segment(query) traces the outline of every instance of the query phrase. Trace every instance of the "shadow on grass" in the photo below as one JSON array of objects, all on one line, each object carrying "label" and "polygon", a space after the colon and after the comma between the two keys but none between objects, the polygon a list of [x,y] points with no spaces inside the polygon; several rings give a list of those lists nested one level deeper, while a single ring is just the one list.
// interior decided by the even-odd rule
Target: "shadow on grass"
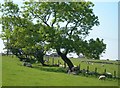
[{"label": "shadow on grass", "polygon": [[55,72],[60,72],[58,73],[62,72],[60,73],[66,73],[67,71],[67,69],[65,68],[60,67],[48,66],[35,66],[32,68],[37,69],[42,71]]}]

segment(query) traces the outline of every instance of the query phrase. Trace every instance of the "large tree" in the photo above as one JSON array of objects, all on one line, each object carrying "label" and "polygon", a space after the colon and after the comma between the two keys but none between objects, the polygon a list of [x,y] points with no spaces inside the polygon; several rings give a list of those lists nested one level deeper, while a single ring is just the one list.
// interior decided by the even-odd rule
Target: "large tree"
[{"label": "large tree", "polygon": [[52,49],[56,49],[57,52],[59,56],[60,55],[63,61],[66,62],[70,69],[71,70],[74,66],[72,62],[67,58],[67,54],[71,52],[75,52],[79,55],[81,53],[85,55],[86,57],[91,58],[99,58],[99,55],[103,52],[105,48],[105,44],[104,44],[102,39],[101,41],[98,39],[95,40],[91,39],[88,43],[85,39],[88,34],[89,36],[90,30],[92,30],[93,25],[94,26],[100,25],[99,24],[98,17],[93,13],[93,9],[91,8],[95,5],[91,2],[62,2],[38,2],[30,1],[28,2],[24,2],[24,6],[23,6],[21,11],[18,6],[19,5],[12,3],[14,2],[5,2],[2,6],[1,10],[3,14],[2,17],[3,32],[2,35],[3,40],[8,40],[5,43],[6,48],[10,50],[21,60],[25,59],[30,60],[30,56],[35,58],[45,66],[44,62],[43,57],[46,51],[52,48]]},{"label": "large tree", "polygon": [[[44,37],[46,42],[51,48],[56,49],[57,52],[65,62],[66,62],[70,69],[71,70],[73,66],[72,62],[67,58],[67,54],[70,52],[75,52],[80,53],[80,49],[81,51],[83,47],[82,48],[81,43],[85,37],[89,34],[90,30],[92,30],[92,27],[96,25],[96,26],[99,25],[98,17],[94,15],[93,8],[91,8],[95,5],[91,2],[82,1],[80,2],[37,2],[32,1],[28,2],[25,2],[24,5],[23,9],[24,13],[23,16],[31,20],[36,20],[44,26],[42,33]],[[78,47],[75,46],[78,45]],[[78,49],[79,46],[79,51]],[[81,45],[81,49],[80,47]]]},{"label": "large tree", "polygon": [[30,61],[30,56],[36,58],[36,60],[42,63],[42,65],[46,65],[44,63],[43,57],[45,53],[44,50],[45,47],[43,38],[42,37],[40,34],[40,28],[42,27],[41,24],[37,24],[36,22],[36,24],[32,22],[28,19],[23,17],[18,5],[13,3],[14,2],[5,2],[5,3],[1,5],[1,9],[0,9],[2,13],[2,18],[1,22],[2,24],[2,32],[1,36],[4,41],[5,47],[5,48],[10,51],[20,59],[21,61],[27,59],[25,60]]}]

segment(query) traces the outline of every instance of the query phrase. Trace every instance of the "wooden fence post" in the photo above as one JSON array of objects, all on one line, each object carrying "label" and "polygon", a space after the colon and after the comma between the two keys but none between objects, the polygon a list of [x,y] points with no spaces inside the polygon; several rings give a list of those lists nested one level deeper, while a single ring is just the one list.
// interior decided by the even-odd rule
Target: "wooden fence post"
[{"label": "wooden fence post", "polygon": [[80,72],[80,63],[78,66]]},{"label": "wooden fence post", "polygon": [[106,73],[106,69],[105,68],[104,73]]},{"label": "wooden fence post", "polygon": [[46,56],[46,59],[48,65],[49,63],[49,56]]},{"label": "wooden fence post", "polygon": [[87,66],[87,72],[89,72],[89,66]]},{"label": "wooden fence post", "polygon": [[58,65],[60,65],[60,61],[58,59]]},{"label": "wooden fence post", "polygon": [[54,58],[52,58],[52,65],[54,65]]},{"label": "wooden fence post", "polygon": [[97,68],[95,68],[95,73],[97,73]]},{"label": "wooden fence post", "polygon": [[116,77],[116,71],[114,71],[114,77]]}]

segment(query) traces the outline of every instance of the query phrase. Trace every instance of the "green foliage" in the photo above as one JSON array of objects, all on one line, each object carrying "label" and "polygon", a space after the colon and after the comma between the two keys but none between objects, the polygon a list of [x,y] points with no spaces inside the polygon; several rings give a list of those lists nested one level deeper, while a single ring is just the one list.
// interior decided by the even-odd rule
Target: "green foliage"
[{"label": "green foliage", "polygon": [[106,53],[104,52],[106,48],[106,43],[105,45],[102,38],[101,41],[98,37],[96,40],[92,39],[90,39],[88,43],[87,43],[85,47],[86,47],[83,53],[88,59],[100,59],[100,55],[103,53]]},{"label": "green foliage", "polygon": [[[87,3],[86,1],[80,2],[35,2],[31,0],[23,3],[23,7],[20,7],[12,2],[6,2],[3,4],[1,4],[1,8],[0,9],[2,13],[2,18],[1,22],[2,26],[2,32],[1,36],[4,41],[4,42],[6,49],[10,49],[12,48],[16,50],[17,49],[21,51],[24,57],[27,55],[36,58],[34,54],[38,51],[37,56],[41,51],[41,55],[39,55],[39,58],[46,53],[46,51],[50,50],[51,49],[55,49],[61,51],[61,49],[64,49],[62,53],[66,55],[70,52],[74,52],[78,54],[82,53],[86,56],[92,58],[99,59],[99,55],[105,50],[105,46],[103,42],[103,41],[98,40],[94,41],[95,40],[90,40],[88,44],[86,40],[85,42],[84,40],[89,34],[92,29],[93,26],[98,26],[99,24],[98,18],[99,17],[94,14],[93,9],[94,4],[93,3],[88,1]],[[99,47],[101,48],[96,48]]]},{"label": "green foliage", "polygon": [[[72,52],[76,50],[75,48],[77,43],[83,38],[89,34],[89,30],[92,30],[92,27],[96,25],[99,25],[98,17],[94,15],[92,7],[94,6],[92,2],[25,2],[23,8],[27,8],[22,10],[24,10],[24,16],[28,18],[31,18],[31,20],[37,19],[45,26],[44,33],[43,33],[45,37],[45,41],[49,43],[49,46],[55,49],[63,49],[68,52]],[[60,25],[63,24],[65,25]],[[78,53],[77,50],[76,52]]]},{"label": "green foliage", "polygon": [[21,53],[19,57],[25,58],[25,57],[29,55],[30,56],[34,56],[34,54],[36,51],[36,49],[43,50],[44,48],[42,44],[42,42],[44,42],[39,32],[40,30],[41,32],[40,27],[41,24],[35,24],[28,19],[25,18],[21,16],[22,12],[19,9],[18,5],[13,3],[14,2],[4,2],[6,3],[2,4],[1,11],[3,13],[2,16],[2,31],[1,38],[4,40],[5,48],[8,49],[13,52],[14,51],[16,51],[12,54],[14,54],[15,52],[16,56],[19,50]]}]

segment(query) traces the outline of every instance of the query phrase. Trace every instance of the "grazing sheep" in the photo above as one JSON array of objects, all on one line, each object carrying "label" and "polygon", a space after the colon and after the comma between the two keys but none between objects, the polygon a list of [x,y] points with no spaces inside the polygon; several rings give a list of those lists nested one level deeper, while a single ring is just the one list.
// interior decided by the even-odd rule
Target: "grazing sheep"
[{"label": "grazing sheep", "polygon": [[110,72],[106,72],[105,75],[106,77],[111,78],[112,78],[112,74]]},{"label": "grazing sheep", "polygon": [[106,74],[111,75],[113,75],[109,72],[106,72]]},{"label": "grazing sheep", "polygon": [[105,80],[106,78],[106,76],[105,75],[101,75],[100,77],[99,75],[99,80]]},{"label": "grazing sheep", "polygon": [[94,65],[94,63],[91,63],[91,65]]},{"label": "grazing sheep", "polygon": [[60,64],[59,67],[63,67],[65,66]]},{"label": "grazing sheep", "polygon": [[75,64],[74,67],[77,67]]}]

